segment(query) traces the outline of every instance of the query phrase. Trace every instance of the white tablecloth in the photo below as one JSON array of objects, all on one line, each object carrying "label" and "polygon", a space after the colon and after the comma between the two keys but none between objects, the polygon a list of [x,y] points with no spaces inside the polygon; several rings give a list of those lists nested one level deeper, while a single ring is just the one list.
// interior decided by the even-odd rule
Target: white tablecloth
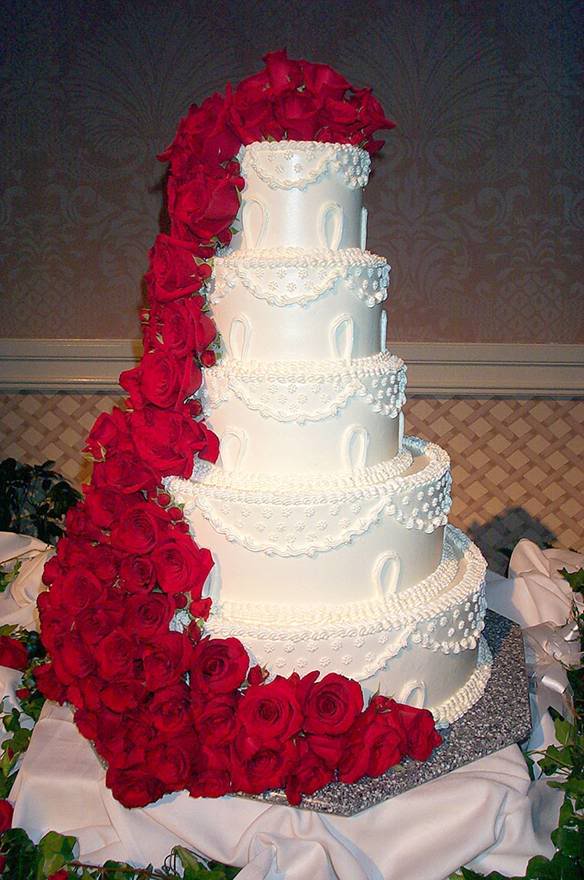
[{"label": "white tablecloth", "polygon": [[[167,796],[147,809],[127,810],[115,801],[104,785],[104,771],[87,741],[77,732],[68,709],[47,702],[11,795],[15,807],[13,824],[24,827],[35,840],[51,829],[78,836],[81,859],[98,864],[111,857],[137,864],[160,863],[177,842],[221,862],[247,867],[240,874],[241,880],[338,880],[442,880],[464,863],[484,873],[497,869],[505,874],[522,874],[531,855],[553,853],[549,833],[555,827],[562,794],[548,787],[544,778],[531,783],[520,749],[514,745],[347,819],[233,797],[196,800],[183,793]],[[558,632],[570,614],[571,590],[555,570],[565,565],[573,570],[584,564],[584,556],[562,551],[541,551],[529,541],[521,541],[513,553],[510,580],[491,574],[488,581],[489,607],[519,622],[527,630],[529,655],[537,687],[533,698],[534,730],[529,746],[540,747],[550,743],[554,731],[546,711],[550,704],[562,709],[566,676],[556,658],[573,658],[578,648],[567,627]],[[26,584],[14,583],[12,593],[0,601],[0,613],[24,612],[26,595],[31,623],[32,575],[23,569]],[[18,674],[0,667],[1,683],[13,692]],[[0,535],[0,561],[12,538]]]}]

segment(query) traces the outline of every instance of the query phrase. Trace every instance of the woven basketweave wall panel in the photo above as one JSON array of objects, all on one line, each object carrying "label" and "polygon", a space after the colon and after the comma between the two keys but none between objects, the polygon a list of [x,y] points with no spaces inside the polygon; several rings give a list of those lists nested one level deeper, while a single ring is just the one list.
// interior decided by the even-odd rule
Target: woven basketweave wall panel
[{"label": "woven basketweave wall panel", "polygon": [[[406,405],[407,432],[438,442],[451,455],[454,486],[451,522],[471,533],[495,569],[505,570],[506,557],[502,550],[513,547],[520,537],[530,537],[541,545],[547,543],[581,550],[584,545],[581,499],[584,494],[584,401],[561,400],[457,399],[414,398]],[[31,464],[55,459],[57,469],[78,485],[87,476],[88,466],[81,453],[85,438],[97,416],[110,408],[119,399],[105,394],[22,394],[0,395],[0,458],[12,457]]]}]

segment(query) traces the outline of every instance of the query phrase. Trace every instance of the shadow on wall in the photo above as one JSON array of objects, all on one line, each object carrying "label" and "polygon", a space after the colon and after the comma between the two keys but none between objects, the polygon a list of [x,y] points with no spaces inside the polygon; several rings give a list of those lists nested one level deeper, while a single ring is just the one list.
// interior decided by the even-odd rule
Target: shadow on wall
[{"label": "shadow on wall", "polygon": [[477,545],[487,560],[489,567],[497,573],[506,575],[511,554],[518,541],[522,538],[530,539],[542,549],[558,545],[558,538],[552,531],[523,508],[515,507],[506,510],[482,525],[475,522],[466,528],[466,532]]}]

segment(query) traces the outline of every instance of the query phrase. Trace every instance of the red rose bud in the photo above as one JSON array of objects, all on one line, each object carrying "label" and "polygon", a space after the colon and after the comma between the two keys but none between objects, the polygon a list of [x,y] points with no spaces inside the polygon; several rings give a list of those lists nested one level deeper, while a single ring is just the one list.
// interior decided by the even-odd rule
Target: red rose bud
[{"label": "red rose bud", "polygon": [[12,804],[7,799],[2,799],[0,802],[0,834],[11,828],[13,812]]},{"label": "red rose bud", "polygon": [[21,642],[7,636],[0,636],[0,665],[19,670],[25,670],[28,663],[28,656],[26,646]]},{"label": "red rose bud", "polygon": [[204,367],[208,368],[213,366],[216,362],[216,355],[214,351],[208,349],[202,353],[200,357],[201,363]]},{"label": "red rose bud", "polygon": [[29,698],[31,693],[28,688],[20,688],[15,691],[16,696],[20,701],[25,700]]},{"label": "red rose bud", "polygon": [[266,679],[269,675],[268,670],[262,667],[259,664],[252,667],[249,671],[247,679],[248,683],[253,686],[262,684]]},{"label": "red rose bud", "polygon": [[202,411],[202,404],[198,399],[194,399],[189,402],[190,413],[193,418],[196,418],[201,415]]},{"label": "red rose bud", "polygon": [[157,501],[162,507],[166,507],[170,504],[171,500],[171,496],[167,493],[163,492],[159,492],[157,496]]},{"label": "red rose bud", "polygon": [[197,644],[201,640],[202,634],[201,629],[196,621],[192,621],[189,625],[186,631],[189,638],[193,644]]},{"label": "red rose bud", "polygon": [[172,507],[167,510],[169,515],[173,521],[182,520],[182,516],[183,516],[181,508],[177,507]]},{"label": "red rose bud", "polygon": [[194,617],[204,620],[208,619],[212,604],[211,598],[207,597],[196,601],[192,601],[189,607],[190,614]]}]

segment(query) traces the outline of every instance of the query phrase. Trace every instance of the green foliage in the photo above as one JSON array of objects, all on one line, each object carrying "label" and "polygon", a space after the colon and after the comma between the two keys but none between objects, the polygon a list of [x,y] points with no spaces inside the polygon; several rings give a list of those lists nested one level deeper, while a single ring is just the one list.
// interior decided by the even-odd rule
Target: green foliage
[{"label": "green foliage", "polygon": [[[47,461],[40,465],[26,465],[9,458],[0,462],[0,531],[10,531],[34,536],[47,543],[54,543],[63,533],[63,519],[67,511],[81,499],[81,495],[59,474],[51,469],[54,462]],[[0,580],[0,590],[5,589],[7,584],[3,588]]]},{"label": "green foliage", "polygon": [[50,831],[35,845],[23,829],[13,828],[0,835],[0,853],[6,860],[0,874],[1,880],[45,880],[60,869],[66,869],[68,878],[79,880],[183,880],[233,880],[239,872],[238,868],[229,867],[215,862],[202,862],[195,854],[180,846],[174,848],[161,868],[155,868],[151,865],[144,868],[136,868],[124,862],[109,860],[99,867],[86,864],[76,859],[77,843],[76,838]]},{"label": "green foliage", "polygon": [[37,689],[33,671],[45,654],[38,633],[19,628],[15,625],[5,625],[0,627],[0,636],[7,636],[20,641],[26,645],[29,661],[29,665],[22,675],[22,683],[18,690],[19,708],[8,709],[5,705],[7,698],[0,702],[0,729],[4,730],[0,737],[0,799],[9,795],[22,756],[29,746],[33,728],[40,715],[45,698]]},{"label": "green foliage", "polygon": [[8,571],[0,570],[0,593],[4,593],[10,585],[17,577],[22,565],[21,561],[17,561],[13,567]]}]

